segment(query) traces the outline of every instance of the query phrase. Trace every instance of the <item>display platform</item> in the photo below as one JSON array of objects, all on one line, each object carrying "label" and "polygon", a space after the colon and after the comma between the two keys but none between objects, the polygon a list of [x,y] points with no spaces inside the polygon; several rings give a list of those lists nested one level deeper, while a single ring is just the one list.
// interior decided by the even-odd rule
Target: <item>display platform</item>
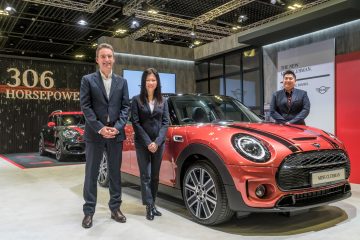
[{"label": "display platform", "polygon": [[38,152],[35,152],[31,153],[22,153],[4,154],[0,154],[0,158],[11,163],[12,164],[18,167],[23,169],[30,168],[49,167],[60,166],[77,164],[81,164],[85,163],[85,160],[81,159],[69,159],[66,161],[60,162],[55,159],[55,157],[48,155],[50,156],[40,156]]}]

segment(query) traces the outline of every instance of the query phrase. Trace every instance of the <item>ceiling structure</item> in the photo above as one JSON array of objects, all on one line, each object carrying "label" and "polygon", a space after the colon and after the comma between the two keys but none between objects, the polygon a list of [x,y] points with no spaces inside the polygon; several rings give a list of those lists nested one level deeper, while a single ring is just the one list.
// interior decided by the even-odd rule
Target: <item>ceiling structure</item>
[{"label": "ceiling structure", "polygon": [[[330,2],[335,0],[77,0],[0,0],[0,54],[4,54],[62,59],[75,59],[76,54],[80,61],[94,61],[96,44],[97,39],[104,35],[119,38],[129,37],[137,41],[142,41],[186,47],[196,47],[225,37],[238,32],[245,31],[305,10]],[[83,25],[78,24],[84,19]]]}]

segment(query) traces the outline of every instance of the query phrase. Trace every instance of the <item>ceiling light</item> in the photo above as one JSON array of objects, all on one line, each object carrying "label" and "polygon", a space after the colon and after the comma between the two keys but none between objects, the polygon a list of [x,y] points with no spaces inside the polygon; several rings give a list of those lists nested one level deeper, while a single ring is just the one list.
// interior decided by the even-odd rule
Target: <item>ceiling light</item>
[{"label": "ceiling light", "polygon": [[92,46],[93,47],[97,47],[98,44],[97,43],[93,43]]},{"label": "ceiling light", "polygon": [[12,14],[16,12],[15,8],[11,7],[12,6],[8,6],[4,9],[5,11],[6,12],[10,14]]},{"label": "ceiling light", "polygon": [[237,30],[241,29],[241,27],[242,26],[236,25],[232,27],[232,30],[236,31]]},{"label": "ceiling light", "polygon": [[88,22],[82,19],[77,22],[80,26],[81,25],[84,26],[88,24]]},{"label": "ceiling light", "polygon": [[153,9],[149,9],[147,12],[151,14],[156,14],[159,12],[157,10]]},{"label": "ceiling light", "polygon": [[127,32],[127,30],[125,29],[118,29],[114,32],[117,34],[123,34]]},{"label": "ceiling light", "polygon": [[202,42],[198,40],[195,40],[193,44],[197,46],[201,44]]},{"label": "ceiling light", "polygon": [[140,24],[137,19],[133,18],[130,26],[131,29],[135,29],[139,27],[140,25]]},{"label": "ceiling light", "polygon": [[237,20],[239,23],[242,23],[248,20],[248,17],[245,15],[240,15]]},{"label": "ceiling light", "polygon": [[6,16],[10,14],[6,11],[2,10],[0,10],[0,15],[5,15]]},{"label": "ceiling light", "polygon": [[288,9],[294,10],[298,9],[302,7],[302,5],[297,3],[292,4],[294,5],[290,5],[289,4]]},{"label": "ceiling light", "polygon": [[86,55],[81,54],[77,54],[76,56],[75,54],[75,58],[82,58]]},{"label": "ceiling light", "polygon": [[195,46],[192,42],[189,46],[189,48],[194,48]]}]

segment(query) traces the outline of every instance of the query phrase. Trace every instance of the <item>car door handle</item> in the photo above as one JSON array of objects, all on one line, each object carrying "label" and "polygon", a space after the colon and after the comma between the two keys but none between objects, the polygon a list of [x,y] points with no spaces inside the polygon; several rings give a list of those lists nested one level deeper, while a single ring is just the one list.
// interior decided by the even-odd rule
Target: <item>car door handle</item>
[{"label": "car door handle", "polygon": [[184,142],[183,136],[178,135],[174,135],[173,137],[173,141],[176,142]]}]

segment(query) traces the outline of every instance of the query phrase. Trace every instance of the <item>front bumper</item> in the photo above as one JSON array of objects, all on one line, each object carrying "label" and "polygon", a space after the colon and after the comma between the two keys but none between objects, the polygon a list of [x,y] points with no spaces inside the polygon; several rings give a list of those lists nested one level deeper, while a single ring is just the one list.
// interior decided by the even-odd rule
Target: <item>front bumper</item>
[{"label": "front bumper", "polygon": [[[225,187],[227,194],[230,208],[235,211],[260,212],[282,212],[298,210],[312,208],[318,206],[327,204],[347,198],[351,196],[351,187],[347,180],[334,184],[318,187],[312,187],[295,190],[284,191],[279,188],[275,178],[276,174],[277,168],[267,167],[227,166],[232,177],[235,185],[226,185]],[[255,193],[256,189],[259,185],[265,186],[266,190],[265,196],[261,198],[257,197]]]},{"label": "front bumper", "polygon": [[63,153],[67,155],[81,155],[85,154],[85,143],[83,142],[72,142],[68,141],[70,142],[64,142],[63,145]]}]

